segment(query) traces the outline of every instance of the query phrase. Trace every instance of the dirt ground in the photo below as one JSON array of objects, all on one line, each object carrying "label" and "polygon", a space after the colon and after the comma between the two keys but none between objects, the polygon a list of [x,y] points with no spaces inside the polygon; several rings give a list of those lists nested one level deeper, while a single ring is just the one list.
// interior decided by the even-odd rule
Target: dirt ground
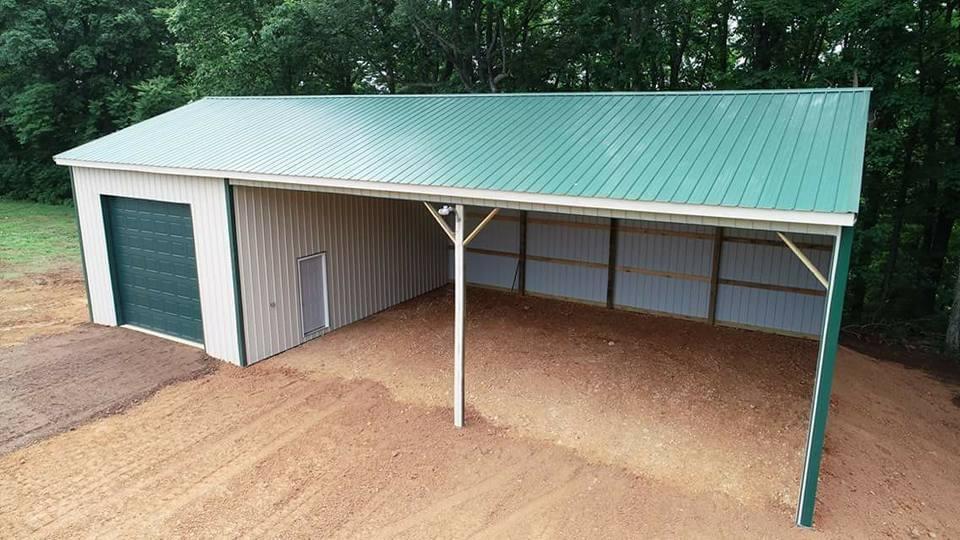
[{"label": "dirt ground", "polygon": [[103,415],[115,413],[145,397],[157,389],[173,382],[198,377],[213,370],[215,361],[207,357],[201,350],[130,330],[85,324],[67,333],[32,340],[24,346],[0,348],[0,453],[8,452]]},{"label": "dirt ground", "polygon": [[[471,289],[468,306],[467,429],[452,429],[451,391],[452,299],[448,290],[427,295],[244,370],[224,365],[207,377],[167,386],[139,405],[0,457],[0,537],[148,536],[443,537],[800,537],[812,534],[792,527],[816,351],[811,341]],[[960,391],[955,380],[843,349],[839,358],[814,535],[829,537],[960,537],[960,408],[953,402]],[[42,344],[42,339],[4,352]]]},{"label": "dirt ground", "polygon": [[[33,337],[64,332],[89,319],[82,274],[76,269],[65,269],[43,274],[32,274],[13,279],[0,279],[0,349],[21,343]],[[0,263],[0,272],[5,267]]]}]

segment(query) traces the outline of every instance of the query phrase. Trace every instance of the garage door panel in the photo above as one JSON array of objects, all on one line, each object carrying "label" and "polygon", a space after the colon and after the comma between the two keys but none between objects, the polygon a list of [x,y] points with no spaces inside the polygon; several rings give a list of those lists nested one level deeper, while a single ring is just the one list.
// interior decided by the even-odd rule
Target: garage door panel
[{"label": "garage door panel", "polygon": [[135,325],[201,343],[203,335],[191,214],[188,205],[136,199],[105,197],[104,202],[106,221],[110,231],[110,253],[117,294],[118,317],[122,323]]}]

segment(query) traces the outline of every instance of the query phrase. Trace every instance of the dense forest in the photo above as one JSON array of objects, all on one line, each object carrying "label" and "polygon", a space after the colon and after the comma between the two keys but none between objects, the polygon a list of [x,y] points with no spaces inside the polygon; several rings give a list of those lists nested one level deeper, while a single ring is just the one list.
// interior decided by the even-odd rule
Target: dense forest
[{"label": "dense forest", "polygon": [[0,0],[0,196],[56,202],[70,198],[66,171],[52,164],[52,154],[205,95],[268,94],[602,91],[867,86],[873,88],[863,193],[844,322],[850,332],[869,332],[915,343],[943,343],[951,312],[954,320],[946,340],[956,346],[960,324],[960,0],[387,0]]}]

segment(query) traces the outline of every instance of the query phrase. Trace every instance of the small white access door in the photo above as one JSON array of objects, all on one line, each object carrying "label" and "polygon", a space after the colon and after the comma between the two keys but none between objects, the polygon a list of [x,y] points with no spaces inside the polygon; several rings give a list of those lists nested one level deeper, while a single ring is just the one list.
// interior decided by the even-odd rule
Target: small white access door
[{"label": "small white access door", "polygon": [[301,328],[303,337],[313,337],[329,326],[329,317],[326,260],[326,252],[298,258],[298,273],[300,297]]}]

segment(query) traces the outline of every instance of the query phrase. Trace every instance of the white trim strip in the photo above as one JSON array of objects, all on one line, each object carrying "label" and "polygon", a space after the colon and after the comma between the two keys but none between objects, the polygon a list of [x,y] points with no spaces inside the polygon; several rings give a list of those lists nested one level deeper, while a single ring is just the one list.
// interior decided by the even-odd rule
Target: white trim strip
[{"label": "white trim strip", "polygon": [[56,164],[64,166],[132,171],[145,173],[224,178],[274,183],[298,184],[379,192],[382,197],[389,197],[393,194],[415,194],[424,196],[462,198],[476,198],[536,205],[551,205],[563,207],[650,213],[655,214],[706,217],[726,219],[841,226],[853,226],[856,214],[780,210],[659,202],[637,201],[491,190],[457,188],[451,187],[323,178],[240,172],[95,162],[66,159],[55,159]]},{"label": "white trim strip", "polygon": [[119,327],[132,330],[153,336],[172,341],[185,345],[200,349],[201,350],[206,350],[203,344],[155,331],[134,325],[128,324],[124,324]]},{"label": "white trim strip", "polygon": [[510,203],[503,201],[475,198],[457,198],[409,194],[393,194],[386,196],[379,192],[362,190],[283,183],[230,179],[230,185],[267,189],[291,190],[407,200],[422,202],[427,201],[439,204],[463,204],[469,206],[486,207],[535,212],[540,212],[658,222],[678,224],[772,231],[783,231],[795,233],[829,236],[836,236],[841,227],[830,225],[817,225],[802,223],[773,222],[739,219],[716,218],[669,214],[656,214],[592,208],[574,208],[540,204]]}]

